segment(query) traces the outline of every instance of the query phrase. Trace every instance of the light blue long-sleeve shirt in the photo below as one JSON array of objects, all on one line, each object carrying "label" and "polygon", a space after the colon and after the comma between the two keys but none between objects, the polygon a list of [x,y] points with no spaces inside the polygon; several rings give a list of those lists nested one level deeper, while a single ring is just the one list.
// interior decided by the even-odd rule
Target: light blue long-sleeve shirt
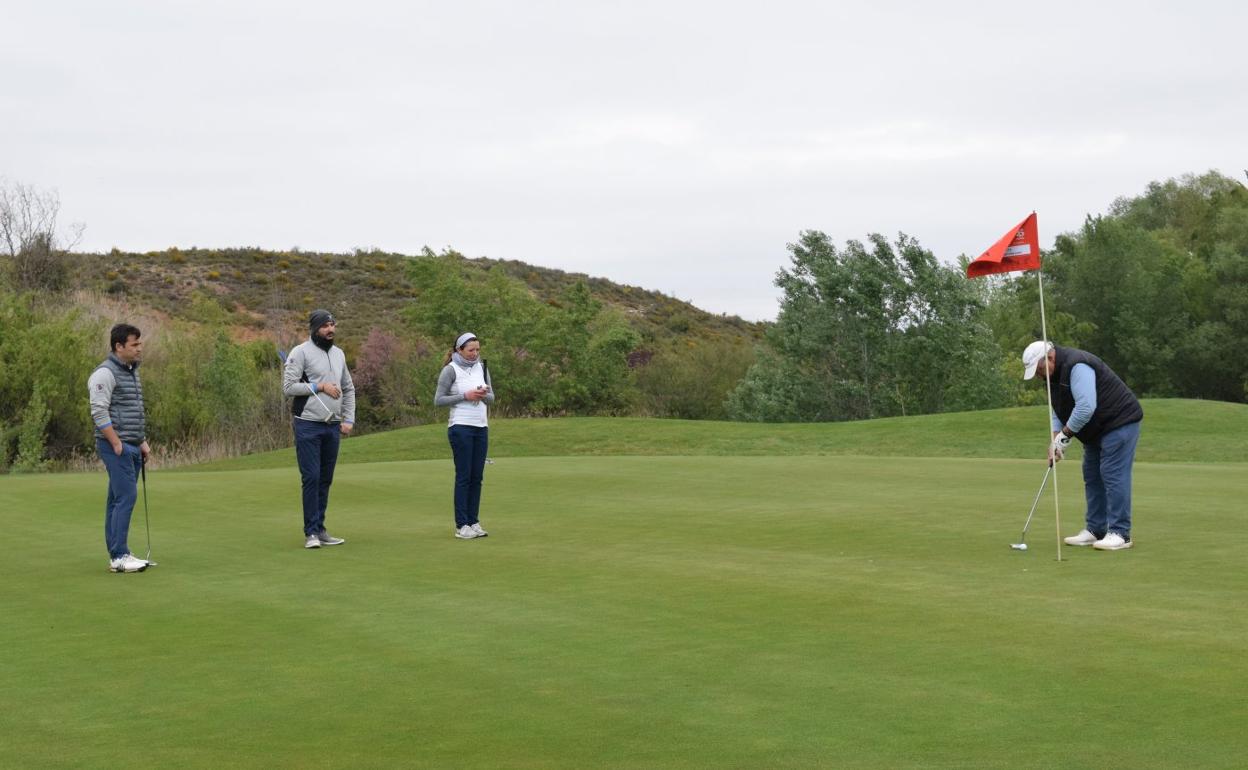
[{"label": "light blue long-sleeve shirt", "polygon": [[[1078,433],[1090,420],[1097,406],[1096,381],[1095,371],[1088,364],[1078,363],[1072,368],[1070,381],[1072,394],[1075,400],[1075,405],[1066,425],[1072,433]],[[1057,432],[1064,426],[1051,411],[1052,432]]]}]

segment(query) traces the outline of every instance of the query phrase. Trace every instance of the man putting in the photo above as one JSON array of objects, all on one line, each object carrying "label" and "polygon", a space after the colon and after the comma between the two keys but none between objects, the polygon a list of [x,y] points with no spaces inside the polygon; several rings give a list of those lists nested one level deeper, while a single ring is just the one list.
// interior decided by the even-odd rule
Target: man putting
[{"label": "man putting", "polygon": [[107,471],[109,480],[105,514],[105,540],[109,555],[109,571],[116,573],[143,572],[149,563],[132,555],[127,543],[130,520],[138,496],[137,483],[150,448],[146,440],[143,395],[138,370],[143,350],[140,329],[125,323],[114,326],[110,332],[110,355],[94,371],[88,380],[89,406],[95,429],[96,449]]},{"label": "man putting", "polygon": [[1073,436],[1084,444],[1083,473],[1087,506],[1085,528],[1076,535],[1064,539],[1067,546],[1090,546],[1099,550],[1119,550],[1131,548],[1131,499],[1132,467],[1144,412],[1137,398],[1119,377],[1098,357],[1082,350],[1057,346],[1037,340],[1026,347],[1022,357],[1025,368],[1024,379],[1029,380],[1039,373],[1049,379],[1052,402],[1052,440],[1047,453],[1051,463],[1062,460]]},{"label": "man putting", "polygon": [[330,535],[325,528],[325,517],[341,436],[351,434],[355,411],[355,390],[343,351],[334,345],[336,321],[329,311],[317,309],[309,317],[309,340],[295,347],[286,359],[283,375],[284,394],[293,397],[292,409],[296,454],[301,475],[305,547],[309,549],[342,544],[344,540]]}]

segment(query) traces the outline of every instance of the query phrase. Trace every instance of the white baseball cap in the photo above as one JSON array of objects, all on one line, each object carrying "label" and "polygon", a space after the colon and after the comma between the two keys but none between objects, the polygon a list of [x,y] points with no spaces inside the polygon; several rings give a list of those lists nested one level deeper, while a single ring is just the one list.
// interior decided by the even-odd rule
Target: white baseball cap
[{"label": "white baseball cap", "polygon": [[1025,368],[1023,379],[1027,380],[1031,379],[1035,376],[1038,364],[1048,351],[1053,350],[1053,344],[1045,341],[1038,340],[1028,345],[1025,349],[1022,355],[1022,361]]}]

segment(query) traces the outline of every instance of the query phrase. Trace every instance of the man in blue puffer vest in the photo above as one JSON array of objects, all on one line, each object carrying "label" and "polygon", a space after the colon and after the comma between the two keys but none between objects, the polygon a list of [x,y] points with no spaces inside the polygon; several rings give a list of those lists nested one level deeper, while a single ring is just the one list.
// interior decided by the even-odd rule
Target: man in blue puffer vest
[{"label": "man in blue puffer vest", "polygon": [[116,573],[142,572],[148,567],[148,562],[131,555],[127,542],[131,515],[137,500],[137,482],[150,449],[146,440],[143,395],[138,370],[143,350],[140,329],[124,323],[113,327],[110,333],[111,354],[94,371],[88,381],[90,411],[95,427],[96,449],[108,472],[109,482],[105,514],[105,539],[109,554],[109,571]]}]

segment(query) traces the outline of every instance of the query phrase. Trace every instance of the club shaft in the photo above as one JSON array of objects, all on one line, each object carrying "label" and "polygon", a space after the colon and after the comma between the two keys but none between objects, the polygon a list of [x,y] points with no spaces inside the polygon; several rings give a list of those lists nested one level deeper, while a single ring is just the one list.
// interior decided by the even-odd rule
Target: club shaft
[{"label": "club shaft", "polygon": [[151,551],[150,524],[150,518],[148,510],[148,505],[146,483],[146,457],[141,460],[141,474],[143,498],[147,549],[145,557],[145,561],[150,561]]},{"label": "club shaft", "polygon": [[1047,469],[1039,489],[1034,500],[1022,531],[1022,541],[1025,542],[1025,537],[1040,498],[1046,485],[1053,468],[1052,462]]}]

